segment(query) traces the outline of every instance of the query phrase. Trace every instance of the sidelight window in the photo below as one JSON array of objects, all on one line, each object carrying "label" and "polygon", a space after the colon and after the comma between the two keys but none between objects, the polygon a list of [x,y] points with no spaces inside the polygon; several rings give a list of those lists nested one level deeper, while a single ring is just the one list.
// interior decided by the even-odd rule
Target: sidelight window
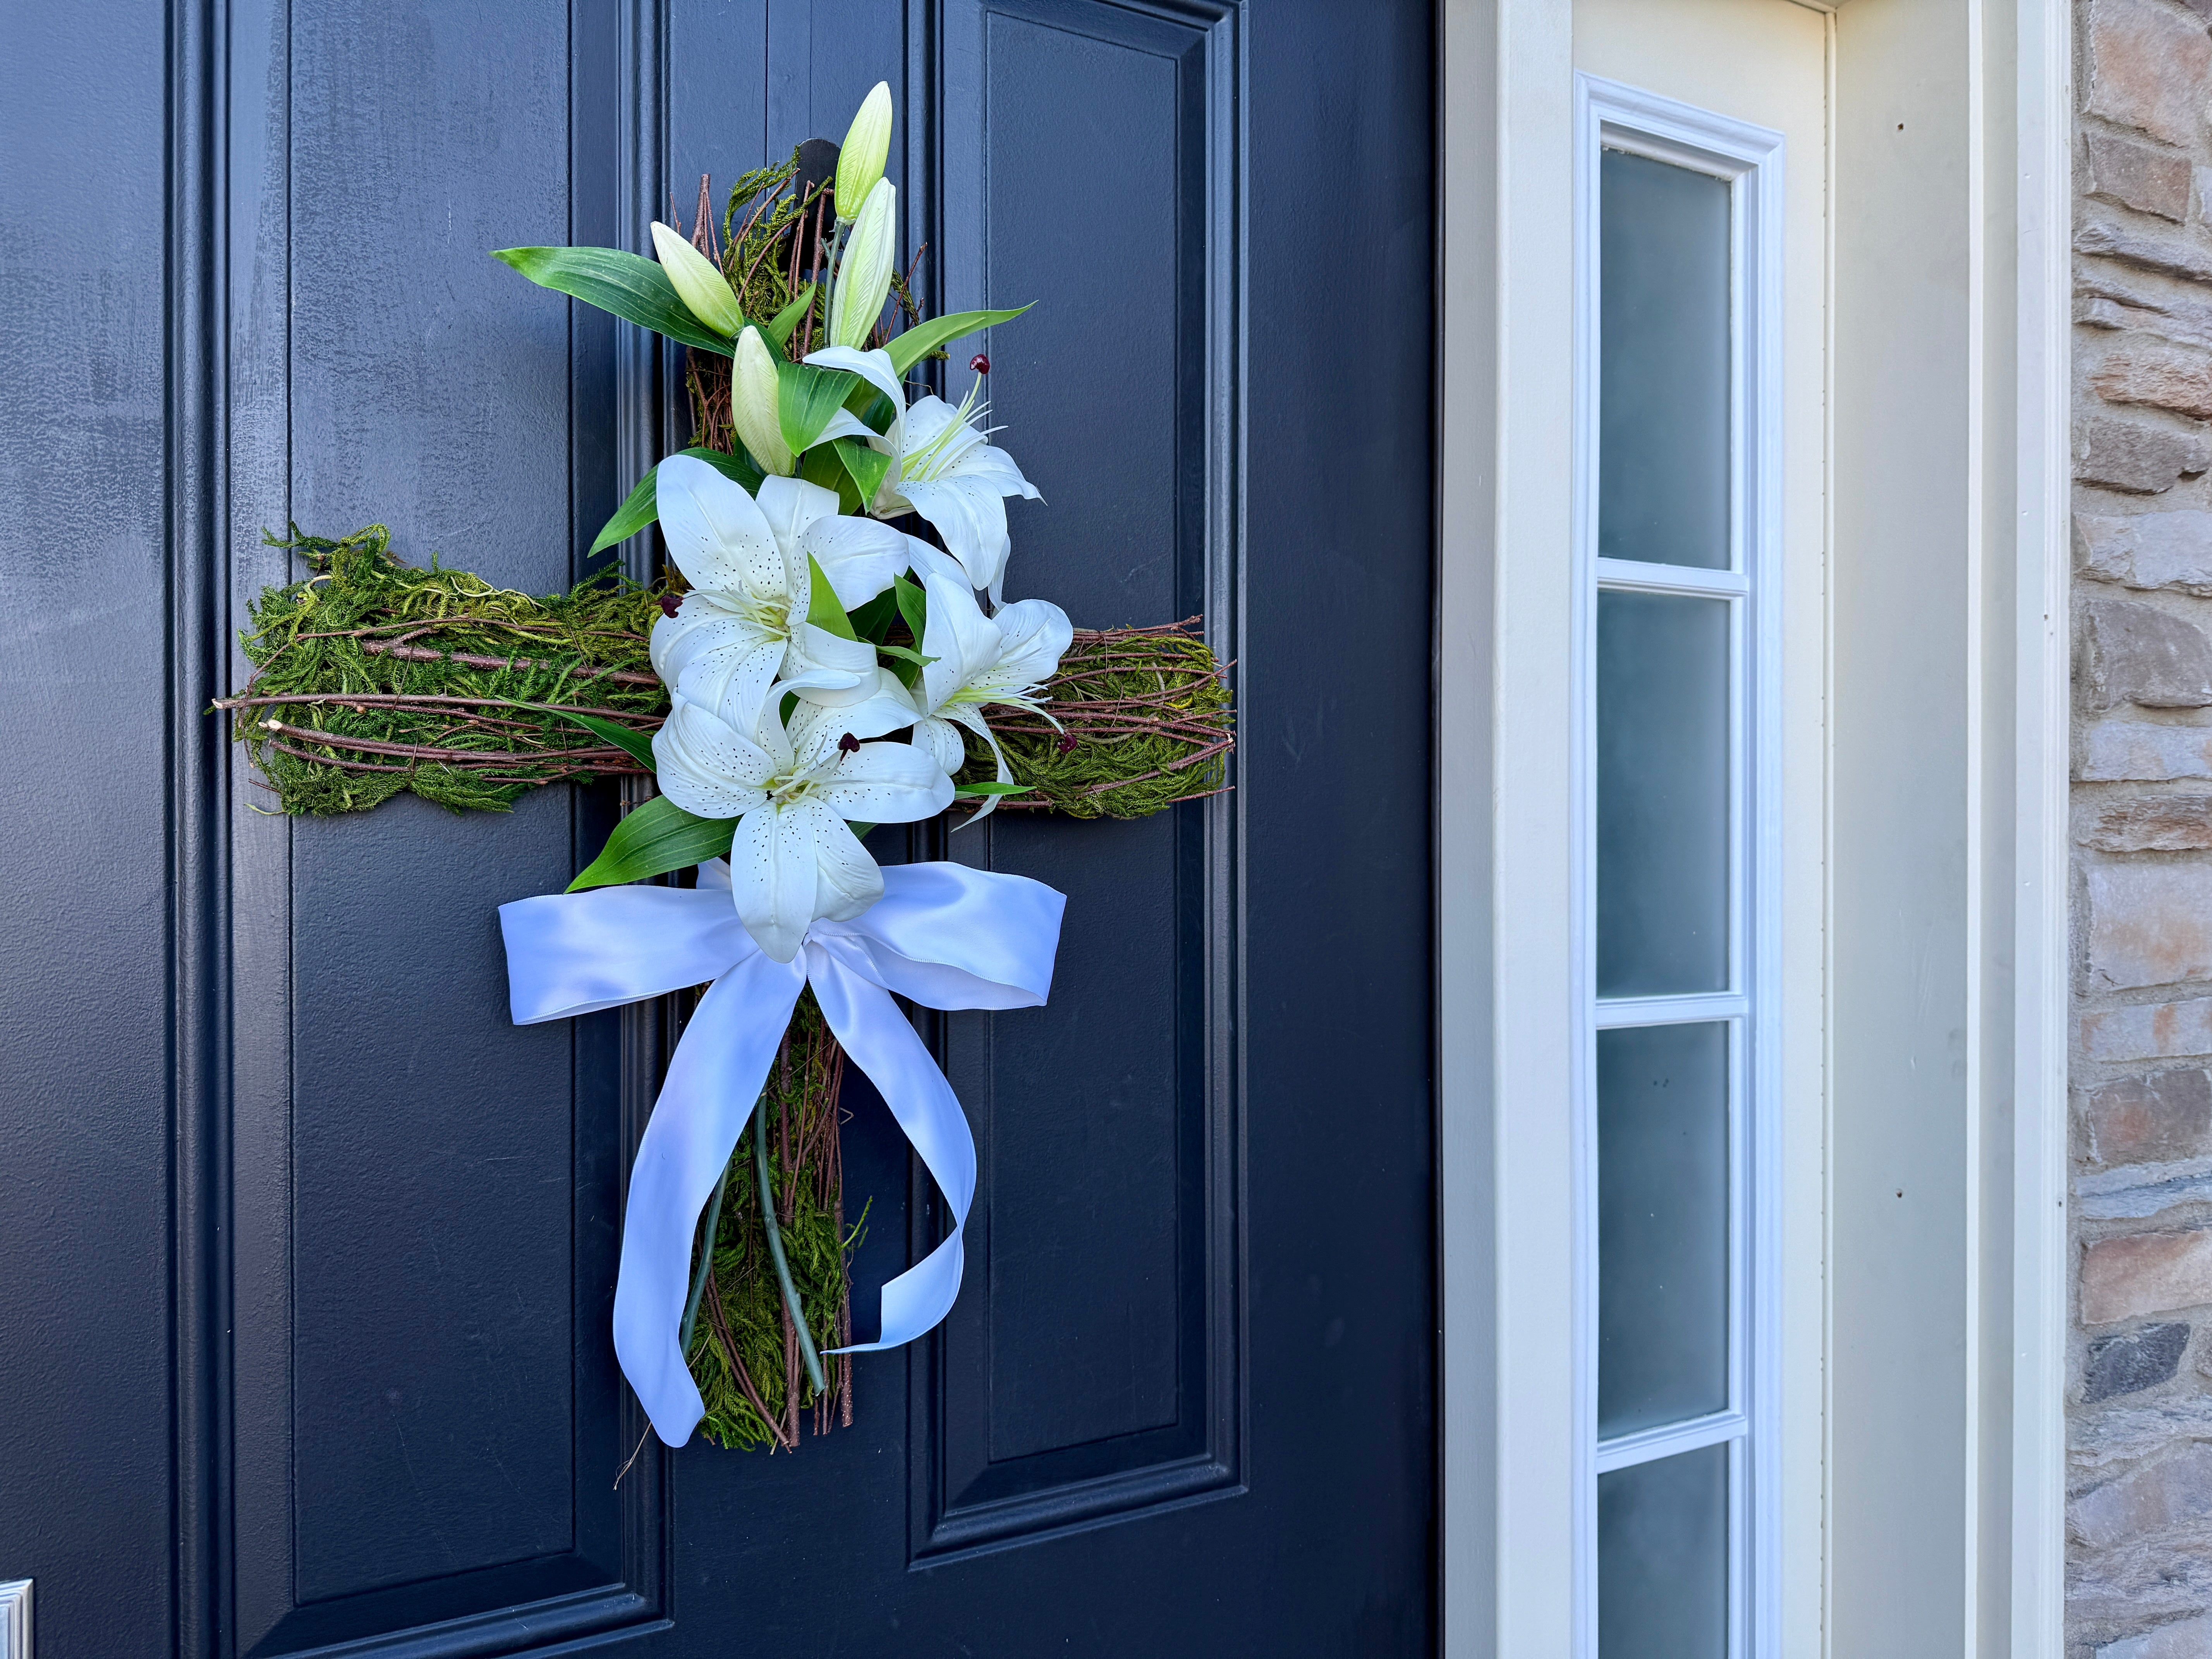
[{"label": "sidelight window", "polygon": [[1577,672],[1579,1029],[1577,1073],[1580,1652],[1602,1659],[1741,1659],[1771,1651],[1773,1455],[1770,1212],[1775,996],[1770,992],[1774,757],[1768,750],[1778,505],[1777,230],[1780,137],[1587,76],[1579,82]]}]

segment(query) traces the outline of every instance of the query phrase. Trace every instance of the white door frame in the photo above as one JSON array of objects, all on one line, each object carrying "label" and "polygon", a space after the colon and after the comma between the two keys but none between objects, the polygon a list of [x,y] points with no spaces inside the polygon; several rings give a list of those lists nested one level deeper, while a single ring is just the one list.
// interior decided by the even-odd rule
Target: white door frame
[{"label": "white door frame", "polygon": [[[1832,412],[1829,809],[1826,1336],[1829,1389],[1820,1428],[1819,1606],[1791,1620],[1787,1650],[2062,1654],[2064,1312],[2069,267],[2071,15],[2063,0],[1847,0],[1830,22]],[[1573,39],[1570,0],[1445,0],[1439,50],[1440,405],[1437,784],[1444,1648],[1452,1656],[1569,1656],[1573,1640],[1575,1443],[1571,1081],[1575,1052],[1571,767],[1573,456]],[[1930,1342],[1958,1356],[1948,1369],[1866,1365]],[[1909,1156],[1916,1202],[1884,1209],[1874,1191]],[[1923,926],[1909,952],[1877,924],[1905,902]],[[1885,1252],[1909,1253],[1921,1271],[1900,1285]],[[1930,988],[1917,1002],[1891,993],[1924,970]]]}]

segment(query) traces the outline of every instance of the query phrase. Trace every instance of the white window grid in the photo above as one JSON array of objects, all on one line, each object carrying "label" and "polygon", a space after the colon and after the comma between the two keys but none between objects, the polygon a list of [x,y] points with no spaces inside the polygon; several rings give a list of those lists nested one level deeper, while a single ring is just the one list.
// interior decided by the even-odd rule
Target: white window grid
[{"label": "white window grid", "polygon": [[[1778,1654],[1779,1090],[1779,672],[1782,477],[1783,135],[1623,84],[1578,73],[1576,78],[1575,484],[1574,933],[1577,1017],[1572,1084],[1576,1226],[1576,1648],[1580,1659],[1604,1659],[1598,1652],[1596,1485],[1600,1474],[1717,1444],[1729,1445],[1729,1659]],[[1601,589],[1720,598],[1730,605],[1729,988],[1712,994],[1600,1000],[1595,994],[1595,706],[1596,595]],[[1622,1026],[1724,1021],[1729,1028],[1729,1263],[1728,1409],[1601,1442],[1597,1434],[1596,1031]],[[1730,560],[1715,570],[1598,556],[1599,166],[1607,149],[1649,156],[1730,183]]]}]

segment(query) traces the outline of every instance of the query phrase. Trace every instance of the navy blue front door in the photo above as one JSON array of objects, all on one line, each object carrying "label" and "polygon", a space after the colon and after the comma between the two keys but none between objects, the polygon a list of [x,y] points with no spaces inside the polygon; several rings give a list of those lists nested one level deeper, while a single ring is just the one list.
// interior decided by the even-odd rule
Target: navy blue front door
[{"label": "navy blue front door", "polygon": [[[0,25],[0,223],[9,302],[0,312],[0,610],[15,700],[3,742],[15,878],[0,973],[0,1577],[37,1580],[37,1656],[501,1655],[604,1642],[657,1655],[1419,1655],[1436,1643],[1430,754],[1432,19],[1422,0],[572,0],[569,5],[178,0],[173,5],[15,7]],[[968,834],[878,832],[882,858],[955,857],[1043,878],[1070,897],[1051,1007],[928,1024],[975,1127],[982,1169],[963,1300],[932,1340],[859,1364],[856,1425],[776,1456],[651,1445],[616,1486],[643,1428],[607,1337],[623,1181],[671,1034],[659,1009],[518,1030],[507,1020],[495,906],[562,886],[606,834],[612,798],[563,786],[465,821],[411,798],[332,821],[276,818],[205,705],[242,678],[232,639],[251,596],[289,574],[260,532],[390,525],[396,550],[540,592],[574,580],[594,533],[643,465],[687,441],[677,362],[648,337],[519,280],[488,249],[569,241],[644,246],[646,222],[845,120],[878,78],[900,104],[891,161],[928,309],[1039,302],[990,341],[994,419],[1046,504],[1012,503],[1018,582],[1093,627],[1205,614],[1241,700],[1235,792],[1133,824],[1000,817]],[[938,1237],[933,1191],[863,1085],[846,1136],[848,1206],[872,1202],[858,1278],[872,1286]]]}]

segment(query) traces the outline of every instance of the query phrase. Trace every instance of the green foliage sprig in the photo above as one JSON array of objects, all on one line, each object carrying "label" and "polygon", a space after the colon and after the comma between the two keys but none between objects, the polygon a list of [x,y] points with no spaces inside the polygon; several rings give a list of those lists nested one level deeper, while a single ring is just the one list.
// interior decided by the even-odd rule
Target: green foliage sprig
[{"label": "green foliage sprig", "polygon": [[305,580],[265,591],[252,608],[252,626],[240,638],[255,674],[245,691],[216,705],[236,712],[235,732],[287,812],[323,814],[366,810],[404,790],[451,808],[505,811],[527,789],[553,781],[645,771],[632,753],[567,718],[574,711],[647,734],[666,713],[667,696],[650,666],[646,635],[659,610],[657,594],[611,571],[566,593],[541,599],[496,587],[467,571],[406,566],[390,553],[388,532],[379,524],[337,540],[292,533],[270,542],[299,554],[314,573]]}]

